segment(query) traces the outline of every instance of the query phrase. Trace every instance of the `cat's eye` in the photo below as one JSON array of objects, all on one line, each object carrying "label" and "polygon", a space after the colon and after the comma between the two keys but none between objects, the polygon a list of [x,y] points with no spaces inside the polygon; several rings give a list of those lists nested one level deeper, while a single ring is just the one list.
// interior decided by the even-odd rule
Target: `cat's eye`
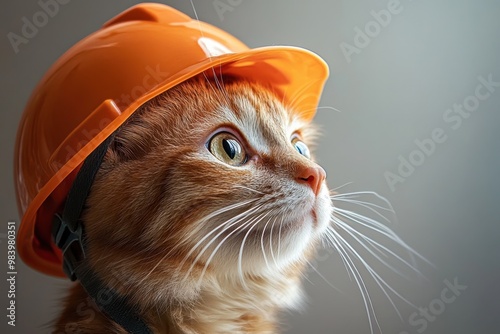
[{"label": "cat's eye", "polygon": [[308,147],[299,137],[295,136],[292,139],[292,144],[297,151],[302,155],[309,159],[310,159],[310,152]]},{"label": "cat's eye", "polygon": [[245,163],[247,159],[247,156],[245,152],[237,138],[233,135],[227,132],[222,132],[213,136],[210,140],[208,144],[208,148],[211,153],[217,158],[223,162],[228,164],[232,166],[239,166]]}]

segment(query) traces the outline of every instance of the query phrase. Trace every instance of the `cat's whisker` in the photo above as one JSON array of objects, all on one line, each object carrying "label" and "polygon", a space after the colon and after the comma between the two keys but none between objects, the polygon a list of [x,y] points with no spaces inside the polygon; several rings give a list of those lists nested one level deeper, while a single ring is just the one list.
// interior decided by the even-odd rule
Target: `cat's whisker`
[{"label": "cat's whisker", "polygon": [[381,255],[386,258],[390,257],[375,245],[381,245],[372,239],[367,237],[363,234],[353,228],[349,225],[347,224],[338,217],[332,215],[331,220],[334,224],[335,222],[335,226],[339,228],[343,229],[343,227],[347,227],[351,228],[357,233],[364,238],[366,238],[370,240],[371,241],[366,241],[374,248],[372,249]]},{"label": "cat's whisker", "polygon": [[358,205],[367,209],[373,212],[385,220],[389,223],[392,221],[386,217],[376,210],[377,209],[378,209],[390,212],[395,214],[395,212],[390,208],[383,207],[383,206],[368,202],[364,201],[362,201],[350,198],[333,198],[330,200],[335,201],[347,203]]},{"label": "cat's whisker", "polygon": [[[198,24],[198,29],[200,33],[205,38],[203,30],[201,26],[201,21],[199,21],[199,19],[193,0],[190,0],[191,6],[193,10],[196,20],[196,21]],[[213,89],[213,88],[210,83],[210,81],[207,76],[205,72],[202,72],[203,76],[204,76],[206,81],[210,84],[210,87],[215,91],[213,92],[217,93],[217,91]],[[211,54],[209,52],[207,55],[210,60],[212,61],[213,59]],[[213,67],[211,67],[212,71],[214,72],[214,76],[216,77],[215,72]]]},{"label": "cat's whisker", "polygon": [[[307,97],[310,97],[315,95],[311,93],[309,93],[305,94],[304,92],[309,90],[309,89],[312,85],[316,84],[318,80],[315,81],[311,80],[308,84],[303,86],[301,89],[297,91],[295,96],[289,101],[288,100],[286,104],[293,110],[296,109],[295,106],[300,104],[301,101]],[[301,113],[301,110],[295,110],[299,113]]]},{"label": "cat's whisker", "polygon": [[271,227],[269,239],[269,244],[271,256],[273,261],[276,268],[278,268],[278,264],[276,258],[274,254],[273,245],[273,233],[278,216],[275,216]]},{"label": "cat's whisker", "polygon": [[409,305],[415,308],[417,308],[416,306],[405,298],[387,283],[382,278],[359,254],[344,238],[337,233],[337,235],[341,243],[343,243],[352,254],[357,257],[357,258],[363,265],[378,286],[387,298],[395,310],[400,319],[402,320],[402,317],[394,302],[387,292],[386,288],[390,290],[394,294]]},{"label": "cat's whisker", "polygon": [[281,251],[281,240],[282,230],[284,222],[284,215],[281,215],[281,219],[279,227],[278,236],[278,258],[282,258],[280,257]]},{"label": "cat's whisker", "polygon": [[241,185],[232,185],[233,188],[238,188],[247,190],[258,194],[265,195],[267,194],[265,193],[251,188]]},{"label": "cat's whisker", "polygon": [[389,200],[375,192],[371,191],[360,191],[358,192],[342,193],[336,194],[331,196],[331,199],[344,199],[359,196],[365,195],[374,196],[385,203],[388,207],[380,207],[395,214],[395,211],[391,204]]},{"label": "cat's whisker", "polygon": [[[246,240],[254,227],[268,215],[270,214],[270,210],[260,215],[260,218],[256,220],[253,224],[248,230],[243,239],[240,247],[238,259],[238,271],[240,275],[240,276],[243,280],[244,275],[243,274],[242,265],[243,251]],[[244,287],[247,289],[247,287],[244,281],[244,279],[242,282]]]},{"label": "cat's whisker", "polygon": [[[198,254],[192,263],[188,271],[185,276],[185,280],[187,278],[196,264],[204,253],[217,238],[230,228],[235,225],[239,223],[244,219],[248,217],[248,215],[252,214],[260,209],[260,205],[249,209],[224,222],[220,224],[198,242],[191,250],[185,258],[186,259],[191,255],[200,244],[219,229],[222,227],[224,228],[206,244]],[[229,236],[226,236],[223,240],[217,247],[210,257],[209,259],[210,261],[218,248]],[[203,275],[208,265],[209,261],[208,260],[203,271]],[[240,226],[228,234],[230,235],[240,228]]]},{"label": "cat's whisker", "polygon": [[391,222],[391,220],[373,208],[378,208],[378,209],[390,211],[393,212],[389,209],[369,202],[368,202],[349,199],[347,198],[332,198],[332,201],[337,201],[352,204],[358,205],[367,209],[373,212],[380,217],[389,223]]},{"label": "cat's whisker", "polygon": [[[208,259],[206,263],[200,279],[202,278],[211,261],[219,249],[227,239],[231,237],[234,234],[238,235],[243,229],[250,225],[262,215],[262,213],[261,213],[254,217],[244,217],[248,219],[248,220],[243,223],[233,230],[226,236],[223,238],[212,252]],[[210,244],[217,239],[217,238],[221,233],[218,234],[218,235],[211,240],[209,244]],[[222,232],[222,233],[226,231],[227,229],[231,228],[231,226],[227,226]],[[258,207],[254,209],[256,210],[252,212],[252,214],[259,209],[260,209],[261,206]],[[242,275],[240,276],[241,280],[244,285],[244,279]]]},{"label": "cat's whisker", "polygon": [[[360,272],[355,264],[354,259],[360,262],[387,298],[401,320],[401,315],[392,297],[396,296],[412,307],[417,307],[394,289],[376,272],[353,246],[332,227],[335,226],[344,232],[362,247],[361,248],[381,263],[402,277],[407,277],[402,272],[389,263],[387,259],[392,258],[422,277],[425,276],[416,268],[414,255],[431,265],[431,263],[408,245],[388,227],[376,220],[355,212],[332,205],[331,221],[334,225],[327,228],[326,238],[339,254],[348,272],[351,272],[359,288],[364,301],[372,334],[374,328],[372,324],[374,320],[380,330],[373,304]],[[330,199],[334,202],[356,205],[373,213],[390,223],[390,219],[384,215],[381,211],[389,212],[395,215],[395,211],[389,201],[375,192],[363,191],[331,195]],[[344,219],[370,230],[403,248],[408,254],[409,261],[377,240],[371,238],[344,221]],[[360,198],[367,195],[376,197],[385,204],[379,204],[370,202]]]},{"label": "cat's whisker", "polygon": [[302,109],[301,111],[302,113],[306,113],[310,111],[318,110],[323,109],[327,109],[335,111],[341,113],[339,112],[343,112],[342,111],[331,106],[317,106],[319,107],[308,109]]},{"label": "cat's whisker", "polygon": [[142,284],[158,267],[165,259],[166,258],[171,254],[167,253],[158,261],[157,262],[149,272],[140,280],[138,284]]},{"label": "cat's whisker", "polygon": [[329,232],[328,229],[332,228],[333,227],[329,226],[327,228],[327,233],[325,233],[325,236],[327,243],[328,246],[333,246],[337,251],[340,256],[344,266],[348,274],[350,280],[352,281],[353,278],[352,278],[350,270],[349,270],[347,265],[345,256],[339,250],[335,240]]},{"label": "cat's whisker", "polygon": [[281,102],[281,105],[285,105],[285,101],[288,89],[288,86],[285,86],[285,90],[284,90]]},{"label": "cat's whisker", "polygon": [[385,251],[401,262],[413,271],[422,277],[424,276],[420,271],[411,264],[405,260],[400,256],[386,247],[356,230],[336,217],[331,217],[338,226],[347,233],[355,240],[365,249],[371,254],[378,260],[396,273],[405,278],[410,279],[405,275],[398,270],[389,264],[379,256],[373,252],[374,251],[361,241],[356,235],[360,237],[373,247],[377,251],[381,254],[387,257],[388,256],[379,249],[381,249]]},{"label": "cat's whisker", "polygon": [[351,221],[369,229],[375,231],[384,236],[399,244],[403,243],[402,247],[406,247],[404,243],[391,229],[377,221],[370,218],[354,212],[336,207],[332,210],[334,214],[345,218]]},{"label": "cat's whisker", "polygon": [[330,282],[327,280],[325,276],[321,274],[321,272],[316,269],[309,260],[306,260],[306,261],[309,265],[317,274],[319,276],[332,288],[338,292],[343,293],[341,290],[336,287]]},{"label": "cat's whisker", "polygon": [[264,226],[264,227],[262,230],[261,238],[260,242],[264,260],[268,269],[271,270],[266,254],[264,243],[264,237],[267,227],[271,220],[271,218],[269,218]]},{"label": "cat's whisker", "polygon": [[219,63],[219,71],[221,86],[222,93],[226,95],[228,100],[230,99],[228,91],[226,89],[224,82],[224,76],[222,70],[222,65],[223,64]]},{"label": "cat's whisker", "polygon": [[385,236],[391,240],[395,242],[409,252],[410,256],[416,256],[434,268],[434,265],[424,257],[415,250],[408,245],[391,230],[382,224],[370,218],[353,212],[348,210],[338,209],[340,208],[334,208],[335,213],[363,226],[380,234]]},{"label": "cat's whisker", "polygon": [[207,76],[205,72],[203,72],[203,75],[210,88],[214,93],[215,98],[216,97],[221,97],[225,100],[220,102],[225,102],[225,105],[230,106],[230,102],[229,98],[225,92],[225,91],[226,90],[221,87],[214,69],[214,67],[210,67],[213,73],[215,85],[216,85],[218,89],[215,88],[212,84],[212,80],[210,80]]},{"label": "cat's whisker", "polygon": [[[201,20],[200,22],[198,16],[193,0],[190,0],[191,5],[196,19],[198,23],[199,30],[202,36],[204,37],[204,33],[202,28],[201,25]],[[216,97],[218,92],[218,91],[214,89],[212,85],[205,72],[202,73],[205,79],[208,83],[214,92]],[[214,74],[215,81],[217,82],[217,76],[215,72],[214,67],[211,67],[211,69]],[[210,53],[208,53],[208,56],[210,60],[214,60],[213,59]],[[228,104],[229,100],[225,95],[226,101]]]},{"label": "cat's whisker", "polygon": [[[193,224],[193,226],[203,226],[203,222],[204,223],[222,214],[249,204],[254,202],[258,199],[252,199],[250,200],[236,203],[219,209],[200,219]],[[193,246],[191,250],[185,257],[189,257],[195,249],[204,242],[210,235],[214,233],[219,229],[223,227],[223,224],[219,224],[216,228],[213,229],[202,238]],[[187,235],[183,241],[184,244],[189,241],[193,236],[193,232]],[[232,219],[237,219],[243,215],[247,212],[245,211],[231,218]],[[198,229],[195,233],[199,233]],[[247,211],[252,209],[250,207]],[[182,268],[184,261],[181,265]]]},{"label": "cat's whisker", "polygon": [[333,209],[333,214],[347,219],[350,221],[370,230],[374,231],[379,234],[385,237],[394,242],[401,247],[406,250],[414,267],[416,267],[415,255],[431,265],[431,263],[406,244],[396,233],[386,226],[375,220],[360,214],[347,210],[341,209],[337,207]]},{"label": "cat's whisker", "polygon": [[[402,300],[414,307],[417,307],[412,303],[410,302],[399,294],[399,293],[387,284],[368,264],[354,249],[348,242],[339,235],[337,234],[339,237],[346,245],[358,258],[363,264],[382,290],[383,290],[386,295],[387,295],[385,289],[378,283],[380,282]],[[416,272],[421,275],[421,273],[411,265],[407,265]],[[353,235],[354,234],[347,232],[355,239]],[[393,305],[397,312],[397,308]],[[388,297],[391,301],[392,303],[392,300]]]},{"label": "cat's whisker", "polygon": [[[200,284],[207,270],[209,265],[217,252],[227,239],[231,237],[234,233],[244,228],[249,225],[258,218],[260,214],[255,217],[251,217],[247,216],[243,217],[243,219],[249,219],[244,222],[234,229],[219,242],[208,258],[205,264],[197,284]],[[227,226],[208,243],[200,253],[199,256],[201,256],[216,239],[222,234],[234,225],[241,222],[241,220],[233,223],[229,226]],[[257,206],[250,214],[252,214],[260,209],[261,206]],[[241,278],[243,282],[243,277],[241,277]]]},{"label": "cat's whisker", "polygon": [[237,224],[246,218],[248,214],[255,212],[258,209],[254,208],[249,208],[243,212],[221,223],[204,236],[202,241],[201,239],[196,245],[192,247],[188,254],[183,258],[182,265],[187,260],[202,243],[204,241],[211,235],[221,228],[223,229],[209,241],[198,253],[194,260],[193,259],[189,269],[185,275],[185,279],[187,279],[195,265],[196,265],[203,254],[218,237],[222,234],[228,229]]},{"label": "cat's whisker", "polygon": [[[252,203],[259,199],[256,198],[245,201],[235,203],[221,208],[205,216],[192,224],[193,227],[203,227],[203,223],[205,223],[210,220],[222,214],[227,213],[231,211]],[[196,234],[200,232],[199,229],[197,229],[186,235],[182,243],[190,241]],[[201,244],[205,239],[209,237],[210,234],[204,236],[201,240],[199,240],[198,244]],[[220,225],[217,229],[221,227]],[[216,232],[214,231],[209,233]],[[238,214],[241,215],[242,213]]]},{"label": "cat's whisker", "polygon": [[[348,182],[341,185],[330,190],[330,192],[334,192],[346,186],[353,184],[352,180],[351,182]],[[338,194],[333,194],[331,195],[335,196]]]},{"label": "cat's whisker", "polygon": [[337,112],[342,112],[342,111],[332,106],[321,106],[316,109],[328,109],[333,110]]},{"label": "cat's whisker", "polygon": [[[230,97],[229,97],[225,88],[221,82],[220,82],[216,72],[215,71],[214,67],[211,68],[214,76],[214,80],[218,89],[216,96],[223,95],[221,96],[225,99],[226,105],[229,107],[231,105],[230,101]],[[222,70],[221,72],[221,79],[222,77]]]},{"label": "cat's whisker", "polygon": [[[306,93],[300,93],[302,94],[297,94],[297,98],[296,98],[288,103],[291,109],[296,111],[295,115],[294,116],[299,119],[303,119],[307,114],[313,112],[313,114],[316,110],[323,109],[328,109],[333,110],[337,112],[342,112],[342,111],[338,109],[331,106],[326,106],[318,107],[310,109],[299,109],[295,108],[295,105],[300,105],[304,99],[305,99],[314,95],[310,93],[304,94]],[[303,90],[307,89],[307,85]]]},{"label": "cat's whisker", "polygon": [[356,204],[357,203],[365,204],[366,205],[370,207],[376,208],[393,213],[395,215],[395,211],[389,202],[383,202],[388,206],[385,206],[362,200],[358,199],[358,198],[362,196],[362,194],[353,193],[351,194],[337,194],[330,196],[331,201],[332,200],[336,200],[351,201]]},{"label": "cat's whisker", "polygon": [[[251,203],[257,199],[253,199],[248,201],[237,203],[221,208],[215,211],[196,222],[194,226],[201,225],[201,223],[211,219],[219,215],[230,211]],[[171,252],[167,252],[153,267],[138,283],[141,284],[150,276],[167,257],[171,255]],[[193,253],[191,251],[181,262],[180,268],[182,268],[187,258]],[[193,252],[198,245],[198,244],[193,247]],[[201,243],[202,241],[198,242]]]},{"label": "cat's whisker", "polygon": [[381,333],[381,330],[374,308],[370,295],[361,275],[356,266],[354,262],[349,255],[338,238],[340,235],[333,229],[327,229],[327,233],[329,233],[334,242],[333,244],[337,251],[345,256],[346,263],[353,275],[353,277],[360,291],[364,304],[367,315],[370,328],[370,333],[374,334],[373,322],[374,320]]},{"label": "cat's whisker", "polygon": [[[300,273],[301,279],[304,279],[312,285],[314,284],[313,282],[308,276],[306,272],[302,272]],[[304,259],[305,263],[312,267],[312,266],[311,262],[307,259]]]}]

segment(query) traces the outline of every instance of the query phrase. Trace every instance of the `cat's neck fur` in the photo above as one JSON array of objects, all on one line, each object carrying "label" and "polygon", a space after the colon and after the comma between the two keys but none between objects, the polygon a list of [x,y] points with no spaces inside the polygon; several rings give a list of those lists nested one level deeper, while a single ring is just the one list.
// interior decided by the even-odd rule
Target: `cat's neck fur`
[{"label": "cat's neck fur", "polygon": [[[285,274],[272,277],[246,277],[244,286],[240,281],[232,278],[206,279],[201,287],[196,289],[194,296],[185,296],[186,300],[178,299],[172,300],[167,304],[161,301],[146,306],[141,316],[153,333],[178,334],[227,333],[235,334],[256,333],[278,333],[278,315],[280,309],[297,307],[301,298],[300,279],[300,269],[296,266],[292,266]],[[64,333],[76,328],[84,333],[102,333],[125,334],[124,330],[103,315],[88,296],[80,285],[75,285],[65,302],[65,310],[56,326],[55,334]],[[177,288],[186,291],[185,285]]]},{"label": "cat's neck fur", "polygon": [[[195,301],[184,306],[178,305],[166,312],[165,322],[175,326],[179,331],[173,331],[173,333],[276,333],[276,322],[279,309],[295,307],[300,297],[299,279],[283,276],[273,281],[260,277],[246,279],[244,287],[240,282],[229,280],[214,282],[199,292]],[[174,319],[175,315],[180,318]]]}]

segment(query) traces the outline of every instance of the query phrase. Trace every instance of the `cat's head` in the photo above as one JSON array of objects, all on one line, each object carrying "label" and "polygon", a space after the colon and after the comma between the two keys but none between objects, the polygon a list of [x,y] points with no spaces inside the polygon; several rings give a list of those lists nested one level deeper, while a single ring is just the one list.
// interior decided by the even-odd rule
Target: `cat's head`
[{"label": "cat's head", "polygon": [[141,107],[116,135],[92,189],[84,216],[84,222],[88,239],[90,260],[95,268],[113,268],[128,275],[159,280],[175,271],[187,276],[222,275],[228,277],[263,276],[284,270],[307,259],[329,223],[331,210],[329,194],[325,181],[325,171],[313,161],[308,148],[316,132],[309,123],[301,118],[300,111],[285,106],[267,87],[231,78],[207,78],[200,76],[175,87]]}]

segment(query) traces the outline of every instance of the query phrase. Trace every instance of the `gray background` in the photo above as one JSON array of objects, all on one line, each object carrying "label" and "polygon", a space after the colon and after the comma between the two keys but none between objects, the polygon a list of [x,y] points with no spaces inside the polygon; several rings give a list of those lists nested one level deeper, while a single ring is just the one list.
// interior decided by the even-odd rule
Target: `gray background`
[{"label": "gray background", "polygon": [[[422,331],[428,333],[499,333],[497,313],[500,309],[499,235],[500,141],[500,87],[487,99],[456,130],[443,120],[443,113],[455,103],[459,104],[472,94],[479,83],[477,77],[492,75],[494,81],[500,82],[500,1],[401,0],[402,11],[348,62],[340,47],[342,41],[354,45],[355,27],[363,29],[373,18],[369,12],[387,8],[388,1],[278,1],[222,0],[233,8],[219,16],[212,2],[198,0],[193,2],[200,18],[232,33],[251,47],[282,44],[305,47],[321,55],[330,66],[331,74],[320,105],[336,107],[341,113],[322,108],[316,118],[324,131],[317,154],[320,162],[328,172],[330,188],[353,182],[341,191],[374,190],[389,199],[397,212],[398,222],[391,226],[402,238],[436,265],[436,269],[418,262],[427,280],[401,278],[380,266],[374,265],[393,286],[415,305],[425,307],[436,302],[445,286],[443,280],[457,281],[468,288]],[[59,11],[16,55],[6,36],[11,31],[20,34],[23,16],[31,18],[40,8],[36,1],[5,1],[0,14],[0,35],[1,167],[0,248],[3,255],[6,250],[6,222],[12,220],[19,222],[15,201],[12,174],[13,147],[17,124],[30,93],[47,68],[74,43],[99,28],[101,24],[137,1],[73,1],[60,7]],[[284,327],[288,334],[369,333],[368,321],[361,297],[355,283],[350,281],[338,256],[324,252],[321,260],[316,263],[317,270],[342,292],[335,291],[316,272],[311,271],[305,284],[309,299],[303,312],[288,315]],[[0,289],[1,333],[45,333],[41,326],[54,317],[58,309],[58,301],[67,285],[66,281],[45,277],[19,263],[17,281],[17,325],[15,329],[6,325],[7,292],[4,278]],[[416,310],[395,297],[395,302],[402,315],[401,321],[386,298],[368,276],[364,274],[384,333],[416,333],[420,326],[412,326],[407,318]],[[429,138],[434,128],[442,128],[447,137],[403,183],[398,183],[392,191],[383,175],[388,171],[397,173],[399,155],[408,158],[418,148],[413,141]],[[189,1],[164,1],[194,17]],[[0,267],[6,273],[6,257],[1,255]]]}]

